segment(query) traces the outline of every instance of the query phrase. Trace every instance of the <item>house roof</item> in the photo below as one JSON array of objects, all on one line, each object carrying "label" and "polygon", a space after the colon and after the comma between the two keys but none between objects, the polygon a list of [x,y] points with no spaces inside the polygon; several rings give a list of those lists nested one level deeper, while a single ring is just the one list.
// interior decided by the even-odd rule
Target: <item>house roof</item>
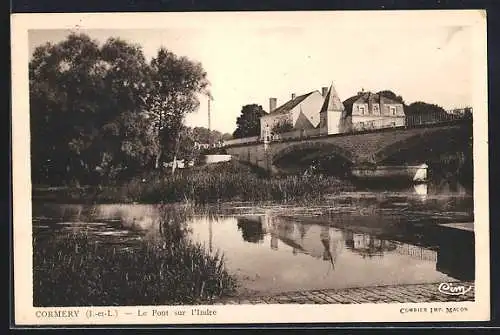
[{"label": "house roof", "polygon": [[306,94],[302,95],[290,100],[284,104],[280,106],[271,112],[265,115],[264,116],[264,117],[269,116],[273,116],[283,114],[285,114],[289,112],[296,106],[304,100],[309,96],[318,91],[313,91]]},{"label": "house roof", "polygon": [[381,103],[388,104],[399,104],[400,102],[394,100],[386,97],[379,94],[368,92],[363,92],[365,93],[360,93],[345,100],[343,104],[349,116],[352,112],[352,108],[354,103],[362,103],[373,104],[373,103],[377,104]]},{"label": "house roof", "polygon": [[314,126],[312,123],[303,112],[301,109],[300,112],[298,116],[294,126],[297,127],[297,125],[301,125],[299,126],[303,129],[307,127],[312,128],[314,128]]},{"label": "house roof", "polygon": [[330,87],[326,97],[320,111],[320,114],[329,110],[342,111],[344,110],[344,106],[339,97],[333,85],[333,83]]}]

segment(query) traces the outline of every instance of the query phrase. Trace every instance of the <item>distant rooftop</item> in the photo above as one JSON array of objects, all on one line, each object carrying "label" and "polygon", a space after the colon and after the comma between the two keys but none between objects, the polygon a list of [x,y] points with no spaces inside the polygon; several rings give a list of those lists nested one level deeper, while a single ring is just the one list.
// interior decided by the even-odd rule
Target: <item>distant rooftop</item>
[{"label": "distant rooftop", "polygon": [[285,114],[289,112],[296,106],[304,100],[309,96],[315,92],[319,92],[317,91],[313,91],[306,94],[297,97],[286,102],[286,103],[275,109],[266,115],[263,116],[271,115],[275,116],[273,115]]},{"label": "distant rooftop", "polygon": [[344,106],[339,97],[332,83],[331,85],[326,96],[320,112],[321,113],[334,110],[335,111],[342,111],[344,110]]},{"label": "distant rooftop", "polygon": [[347,99],[343,103],[348,115],[352,113],[352,108],[354,103],[360,103],[377,104],[381,103],[388,104],[398,104],[401,102],[386,97],[382,95],[377,93],[373,93],[368,91],[369,92],[358,92],[358,94]]}]

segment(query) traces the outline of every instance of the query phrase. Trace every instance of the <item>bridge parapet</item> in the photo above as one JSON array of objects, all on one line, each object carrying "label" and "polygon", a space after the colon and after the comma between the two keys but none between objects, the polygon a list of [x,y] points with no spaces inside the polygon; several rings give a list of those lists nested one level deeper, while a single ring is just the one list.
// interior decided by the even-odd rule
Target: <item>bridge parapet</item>
[{"label": "bridge parapet", "polygon": [[352,129],[343,133],[329,134],[324,133],[322,128],[304,129],[270,135],[266,141],[257,136],[227,140],[223,142],[222,147],[227,147],[241,145],[248,145],[267,142],[266,143],[286,141],[297,141],[306,140],[312,138],[338,136],[347,136],[357,134],[375,133],[401,129],[410,129],[431,128],[459,124],[472,124],[472,119],[450,115],[443,119],[429,121],[427,120],[423,120],[415,121],[415,116],[408,117],[405,125],[391,123],[390,125],[384,122],[374,126],[366,124],[367,123],[353,125]]},{"label": "bridge parapet", "polygon": [[255,143],[259,142],[259,136],[255,136],[253,137],[239,138],[227,140],[224,141],[223,145],[224,147],[236,145],[240,145],[244,144]]}]

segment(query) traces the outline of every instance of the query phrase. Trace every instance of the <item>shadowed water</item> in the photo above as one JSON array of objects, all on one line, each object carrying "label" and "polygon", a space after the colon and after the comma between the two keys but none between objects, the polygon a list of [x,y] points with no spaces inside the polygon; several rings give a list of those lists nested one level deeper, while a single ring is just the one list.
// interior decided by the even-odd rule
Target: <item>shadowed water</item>
[{"label": "shadowed water", "polygon": [[[166,220],[182,220],[186,224],[190,239],[205,245],[208,252],[224,252],[227,269],[237,277],[241,292],[273,293],[301,290],[373,286],[378,285],[436,282],[473,278],[473,266],[457,267],[457,250],[442,242],[448,238],[437,228],[439,223],[473,222],[473,198],[463,189],[435,189],[423,185],[398,192],[363,192],[339,194],[319,203],[308,205],[295,205],[233,203],[210,207],[198,208],[182,205],[137,205],[123,204],[89,205],[33,204],[33,222],[34,234],[41,239],[70,231],[84,231],[101,243],[111,243],[126,248],[133,247],[134,243],[155,243],[161,240],[160,223]],[[474,246],[464,242],[460,252],[465,255],[474,255]]]}]

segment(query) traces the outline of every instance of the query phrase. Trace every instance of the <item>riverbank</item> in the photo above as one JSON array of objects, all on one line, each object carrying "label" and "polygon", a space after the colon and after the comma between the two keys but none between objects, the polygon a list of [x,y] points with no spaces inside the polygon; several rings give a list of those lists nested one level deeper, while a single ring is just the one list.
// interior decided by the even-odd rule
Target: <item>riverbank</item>
[{"label": "riverbank", "polygon": [[[77,306],[117,306],[203,304],[227,296],[234,292],[237,284],[235,278],[227,272],[223,253],[210,254],[202,245],[194,243],[186,238],[185,227],[166,217],[161,232],[161,240],[156,243],[143,243],[139,236],[128,236],[120,234],[102,234],[102,240],[88,232],[57,234],[34,234],[33,243],[33,305],[40,307]],[[114,236],[114,241],[110,240],[109,235]]]},{"label": "riverbank", "polygon": [[354,186],[350,182],[341,180],[335,177],[314,175],[310,176],[291,176],[273,177],[236,162],[223,162],[194,168],[176,171],[173,175],[168,171],[157,171],[137,177],[118,185],[108,186],[62,187],[33,187],[32,199],[36,201],[67,203],[161,203],[191,202],[199,204],[212,203],[228,201],[272,201],[285,202],[301,200],[322,199],[324,195],[353,190]]},{"label": "riverbank", "polygon": [[455,302],[474,301],[475,297],[475,288],[473,282],[452,282],[453,287],[463,286],[471,289],[464,294],[456,295],[447,294],[440,292],[439,287],[441,283],[434,283],[403,285],[378,286],[358,288],[352,288],[336,290],[318,290],[289,292],[272,295],[262,296],[245,296],[226,298],[215,303],[217,305],[252,304],[357,304],[390,303],[417,303],[440,302]]}]

